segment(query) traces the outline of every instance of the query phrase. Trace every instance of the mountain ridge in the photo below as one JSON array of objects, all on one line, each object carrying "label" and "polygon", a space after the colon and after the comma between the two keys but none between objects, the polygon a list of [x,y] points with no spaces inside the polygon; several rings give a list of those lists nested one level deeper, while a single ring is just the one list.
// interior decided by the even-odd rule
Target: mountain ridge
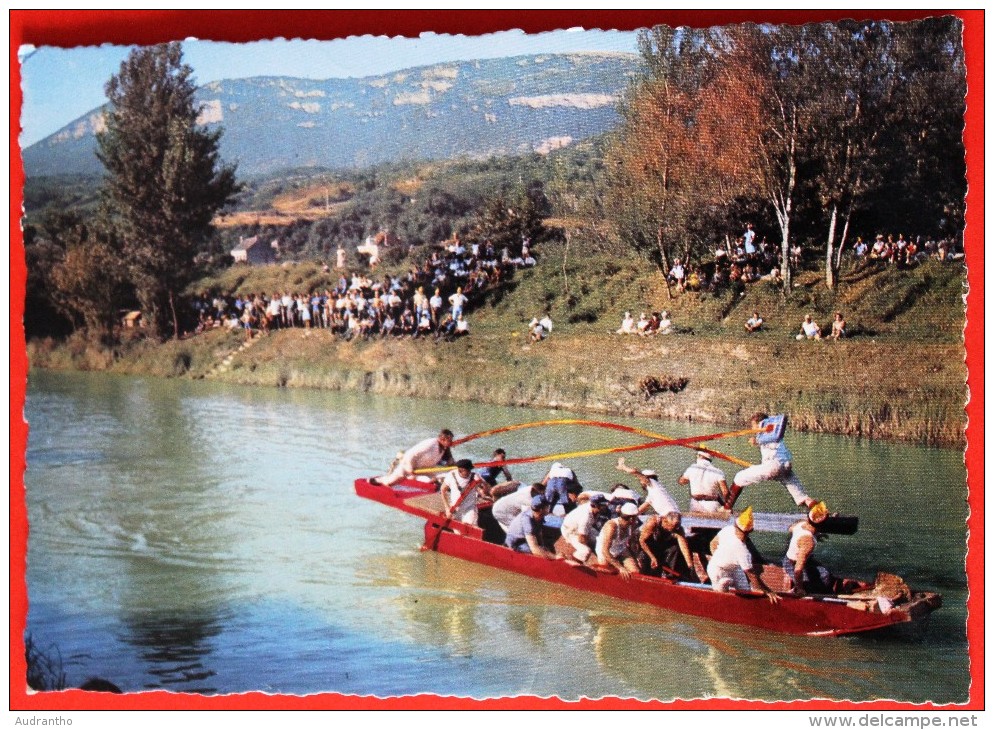
[{"label": "mountain ridge", "polygon": [[[209,127],[224,126],[220,152],[226,161],[237,163],[240,174],[261,174],[294,167],[360,168],[388,161],[475,158],[536,152],[542,154],[604,132],[618,122],[617,104],[629,83],[642,69],[637,54],[590,51],[439,63],[359,78],[309,79],[279,76],[264,76],[208,82],[197,89],[202,121]],[[27,177],[61,174],[95,174],[102,170],[95,156],[95,134],[103,128],[103,106],[87,113],[21,152]]]}]

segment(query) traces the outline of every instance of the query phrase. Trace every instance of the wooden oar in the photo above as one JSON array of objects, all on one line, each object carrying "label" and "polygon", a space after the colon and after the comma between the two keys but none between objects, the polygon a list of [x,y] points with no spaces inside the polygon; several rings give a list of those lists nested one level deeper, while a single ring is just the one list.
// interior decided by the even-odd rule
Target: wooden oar
[{"label": "wooden oar", "polygon": [[[460,494],[460,496],[450,508],[450,515],[442,525],[437,527],[435,538],[430,548],[433,552],[437,550],[442,532],[449,528],[458,508],[471,492],[477,490],[475,478]],[[443,483],[442,489],[446,488]],[[479,479],[477,475],[475,475]]]}]

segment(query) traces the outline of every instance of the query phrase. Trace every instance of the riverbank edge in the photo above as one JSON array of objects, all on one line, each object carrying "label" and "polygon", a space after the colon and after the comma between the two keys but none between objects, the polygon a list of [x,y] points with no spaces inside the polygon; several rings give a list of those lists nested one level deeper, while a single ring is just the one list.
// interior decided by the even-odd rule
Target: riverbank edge
[{"label": "riverbank edge", "polygon": [[[724,341],[680,336],[645,338],[582,333],[556,336],[530,345],[517,335],[481,333],[453,343],[404,340],[342,341],[326,331],[294,329],[246,339],[243,333],[216,330],[182,340],[157,343],[141,339],[110,349],[80,340],[28,342],[30,367],[54,370],[105,371],[125,374],[210,380],[249,386],[314,388],[401,397],[461,400],[501,406],[570,411],[615,417],[675,420],[706,424],[742,424],[756,411],[788,413],[794,430],[965,449],[966,372],[962,346],[939,344],[924,346],[918,371],[895,374],[885,369],[908,346],[904,343],[800,343]],[[869,382],[849,372],[854,361],[867,373],[886,372],[886,377]],[[801,384],[790,373],[801,373]]]}]

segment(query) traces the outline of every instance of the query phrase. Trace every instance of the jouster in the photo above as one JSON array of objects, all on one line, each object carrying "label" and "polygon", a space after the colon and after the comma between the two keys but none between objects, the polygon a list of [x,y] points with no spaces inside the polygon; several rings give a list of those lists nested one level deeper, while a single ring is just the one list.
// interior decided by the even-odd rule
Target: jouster
[{"label": "jouster", "polygon": [[[580,590],[651,605],[673,612],[792,634],[834,636],[874,631],[919,621],[942,605],[939,593],[912,591],[899,577],[880,571],[874,581],[835,576],[816,560],[816,544],[823,533],[853,535],[858,529],[857,517],[830,513],[824,502],[813,502],[806,513],[782,514],[758,513],[749,507],[737,512],[716,503],[704,511],[679,512],[673,500],[643,501],[623,483],[602,491],[584,486],[568,464],[580,458],[673,446],[696,450],[699,464],[719,473],[704,457],[723,459],[751,469],[751,464],[703,445],[719,438],[748,435],[765,445],[781,441],[786,424],[785,416],[753,421],[747,430],[674,439],[638,428],[600,421],[564,419],[506,426],[451,440],[451,447],[517,429],[550,426],[591,426],[630,433],[649,439],[645,443],[508,459],[499,448],[499,460],[474,464],[461,458],[453,469],[447,449],[433,465],[418,468],[400,478],[361,478],[354,481],[357,495],[425,519],[423,549]],[[750,543],[753,530],[783,532],[791,541],[782,565],[764,560]],[[509,466],[536,461],[554,461],[544,481],[529,485],[510,480]],[[665,491],[653,470],[628,468],[621,458],[618,469],[638,476],[642,487]],[[509,480],[499,484],[476,475],[474,468],[488,476],[502,472]],[[703,497],[701,480],[691,485],[691,497]]]}]

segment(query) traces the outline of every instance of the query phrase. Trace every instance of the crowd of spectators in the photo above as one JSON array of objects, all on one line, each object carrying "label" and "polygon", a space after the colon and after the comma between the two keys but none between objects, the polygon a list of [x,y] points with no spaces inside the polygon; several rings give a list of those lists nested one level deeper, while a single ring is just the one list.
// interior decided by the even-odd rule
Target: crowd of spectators
[{"label": "crowd of spectators", "polygon": [[[668,271],[667,283],[678,292],[720,292],[726,289],[743,291],[745,285],[760,281],[766,281],[778,286],[782,285],[781,266],[782,258],[779,244],[770,244],[765,237],[758,241],[752,225],[748,224],[744,233],[736,239],[734,245],[720,245],[715,248],[712,259],[696,264],[678,259]],[[962,259],[963,255],[949,239],[929,239],[923,241],[921,236],[908,240],[901,234],[877,234],[872,245],[859,238],[846,250],[849,256],[858,263],[873,261],[885,262],[904,268],[911,268],[929,259],[948,261]],[[804,251],[799,244],[793,244],[789,253],[791,266],[795,269],[801,268]]]},{"label": "crowd of spectators", "polygon": [[520,252],[512,252],[506,247],[498,254],[491,243],[465,245],[457,237],[434,248],[430,256],[403,275],[385,275],[374,278],[358,273],[341,274],[335,286],[318,291],[292,291],[208,296],[205,292],[194,299],[195,332],[217,327],[246,330],[249,337],[254,333],[290,328],[327,329],[346,339],[380,337],[436,338],[449,340],[470,334],[466,312],[488,290],[498,286],[520,268],[534,266],[536,262],[527,239],[523,241]]},{"label": "crowd of spectators", "polygon": [[669,334],[673,331],[673,327],[669,312],[665,311],[659,312],[652,312],[650,316],[646,316],[645,312],[641,313],[639,319],[635,320],[628,310],[624,314],[620,328],[615,333],[620,334],[632,334],[644,336],[650,336],[658,334]]},{"label": "crowd of spectators", "polygon": [[779,248],[763,239],[757,243],[751,224],[743,235],[739,237],[733,247],[719,245],[714,251],[713,259],[699,264],[694,264],[678,260],[671,268],[667,277],[668,284],[678,291],[707,292],[719,292],[729,288],[741,289],[743,285],[763,280],[781,284],[780,265],[781,260]]},{"label": "crowd of spectators", "polygon": [[946,239],[935,240],[930,237],[923,242],[921,236],[906,240],[903,234],[898,234],[896,240],[893,234],[877,234],[873,244],[867,244],[861,237],[856,239],[852,249],[854,257],[859,261],[871,260],[889,263],[899,267],[908,268],[913,267],[929,259],[933,259],[942,262],[963,259],[963,254],[955,250],[954,243]]}]

